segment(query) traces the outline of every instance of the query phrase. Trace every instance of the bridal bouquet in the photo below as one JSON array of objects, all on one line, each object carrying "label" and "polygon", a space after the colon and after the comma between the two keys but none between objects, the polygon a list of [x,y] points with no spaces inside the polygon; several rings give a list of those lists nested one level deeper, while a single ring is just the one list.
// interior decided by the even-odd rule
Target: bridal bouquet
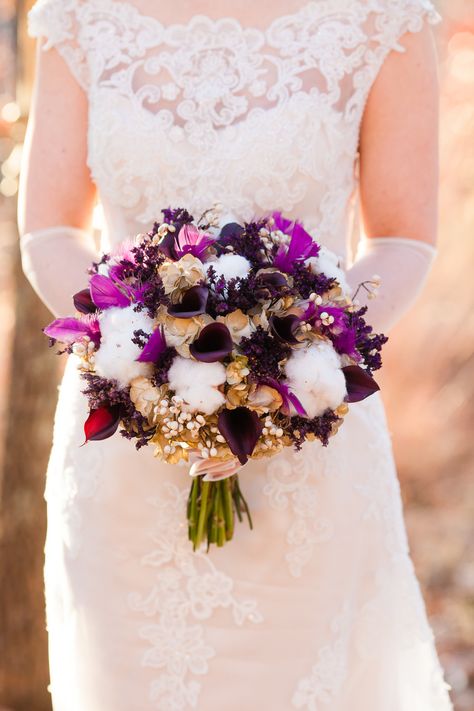
[{"label": "bridal bouquet", "polygon": [[[119,431],[139,447],[151,444],[157,457],[170,464],[189,462],[192,481],[187,508],[189,537],[196,549],[205,541],[221,546],[234,535],[234,515],[252,517],[239,486],[237,470],[251,458],[270,457],[287,447],[300,448],[305,441],[318,439],[325,446],[341,425],[349,403],[360,401],[379,389],[371,374],[381,366],[380,351],[387,337],[373,333],[363,318],[367,308],[359,308],[351,296],[336,256],[313,239],[300,222],[288,220],[279,213],[241,225],[231,221],[219,229],[216,209],[207,210],[197,222],[185,209],[166,209],[152,230],[106,255],[91,268],[88,287],[73,297],[77,316],[57,319],[44,329],[52,344],[59,340],[78,359],[91,412],[84,426],[86,441],[102,440]],[[359,287],[377,288],[377,277]]]}]

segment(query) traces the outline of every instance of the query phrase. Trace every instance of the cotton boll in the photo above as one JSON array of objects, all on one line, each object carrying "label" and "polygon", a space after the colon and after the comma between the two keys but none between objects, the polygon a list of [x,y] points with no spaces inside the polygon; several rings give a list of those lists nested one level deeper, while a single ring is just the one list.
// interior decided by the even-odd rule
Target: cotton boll
[{"label": "cotton boll", "polygon": [[310,267],[311,271],[316,274],[323,273],[328,277],[337,279],[344,293],[349,295],[351,290],[346,279],[344,270],[339,267],[339,259],[337,255],[323,246],[321,246],[318,257],[312,257],[306,260],[306,265]]},{"label": "cotton boll", "polygon": [[225,403],[225,397],[217,388],[226,381],[226,370],[221,363],[206,363],[176,356],[169,370],[169,380],[170,388],[180,397],[184,400],[191,412],[198,411],[210,415]]},{"label": "cotton boll", "polygon": [[224,277],[227,281],[236,278],[243,278],[247,276],[251,268],[250,262],[245,258],[239,255],[229,254],[224,254],[211,264],[218,277]]},{"label": "cotton boll", "polygon": [[345,377],[341,369],[340,359],[332,345],[326,342],[312,344],[309,348],[294,351],[287,363],[285,368],[288,384],[305,409],[309,417],[313,418],[322,415],[327,408],[335,409],[342,403],[347,393]]},{"label": "cotton boll", "polygon": [[151,334],[154,329],[153,320],[144,312],[135,313],[133,305],[122,309],[114,307],[105,311],[100,319],[101,339],[101,345],[95,356],[95,370],[98,375],[105,378],[117,380],[121,387],[127,387],[135,377],[151,375],[152,365],[148,363],[140,363],[136,361],[142,350],[139,346],[133,343],[134,331],[141,329],[145,332]]}]

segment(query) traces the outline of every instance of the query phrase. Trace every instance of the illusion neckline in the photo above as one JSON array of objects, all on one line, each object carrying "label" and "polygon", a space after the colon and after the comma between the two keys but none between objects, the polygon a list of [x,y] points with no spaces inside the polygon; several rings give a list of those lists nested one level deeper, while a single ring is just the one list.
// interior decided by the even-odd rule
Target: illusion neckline
[{"label": "illusion neckline", "polygon": [[299,9],[292,12],[281,14],[269,19],[263,27],[244,23],[236,17],[231,15],[225,15],[215,18],[205,13],[198,13],[181,22],[163,22],[157,18],[140,10],[129,0],[109,0],[110,5],[118,7],[122,6],[134,11],[137,17],[145,21],[151,21],[159,25],[163,32],[167,32],[173,30],[190,30],[194,24],[203,21],[214,29],[218,28],[221,24],[232,23],[242,33],[248,32],[259,33],[263,36],[267,35],[272,29],[274,25],[281,21],[294,19],[305,13],[311,8],[321,4],[321,0],[308,0],[301,5]]}]

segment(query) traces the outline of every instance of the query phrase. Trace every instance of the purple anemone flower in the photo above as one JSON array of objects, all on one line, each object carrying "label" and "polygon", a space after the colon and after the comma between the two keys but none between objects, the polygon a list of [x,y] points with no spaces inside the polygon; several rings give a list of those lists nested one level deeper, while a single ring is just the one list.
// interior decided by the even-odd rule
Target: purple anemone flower
[{"label": "purple anemone flower", "polygon": [[163,325],[152,333],[144,347],[140,355],[136,360],[139,362],[150,362],[155,363],[166,350],[167,346]]},{"label": "purple anemone flower", "polygon": [[197,338],[190,346],[190,353],[196,360],[204,362],[214,362],[222,360],[232,352],[233,348],[233,344],[232,337],[229,330],[225,324],[218,322],[214,322],[204,327]]},{"label": "purple anemone flower", "polygon": [[297,220],[293,223],[283,217],[278,212],[273,214],[276,227],[291,237],[289,246],[283,245],[279,248],[273,262],[274,266],[286,273],[292,273],[295,262],[303,262],[312,257],[316,257],[319,252],[319,245],[313,241],[311,236]]},{"label": "purple anemone flower", "polygon": [[127,308],[132,302],[141,302],[143,299],[143,293],[146,287],[134,288],[123,282],[100,274],[94,274],[90,280],[90,289],[92,300],[98,309],[105,310],[112,307]]},{"label": "purple anemone flower", "polygon": [[77,311],[84,314],[88,314],[93,313],[97,310],[91,296],[90,289],[86,288],[87,289],[82,290],[74,295],[73,298],[74,305]]},{"label": "purple anemone flower", "polygon": [[293,314],[290,314],[282,317],[270,316],[269,323],[270,327],[274,335],[281,341],[292,344],[297,344],[298,340],[295,335],[301,323],[301,319],[297,316]]},{"label": "purple anemone flower", "polygon": [[232,452],[239,460],[243,466],[252,454],[255,447],[262,432],[263,424],[256,412],[250,410],[244,407],[238,407],[234,409],[224,409],[220,414],[218,418],[218,429],[227,442]]},{"label": "purple anemone flower", "polygon": [[101,337],[99,320],[94,316],[91,315],[78,318],[70,317],[57,319],[43,329],[44,333],[48,336],[53,339],[69,345],[81,340],[81,338],[88,337],[96,346],[99,346]]},{"label": "purple anemone flower", "polygon": [[347,392],[346,401],[351,403],[358,402],[365,399],[376,392],[380,389],[377,383],[364,369],[356,365],[342,368],[346,381]]},{"label": "purple anemone flower", "polygon": [[187,290],[184,294],[180,303],[170,305],[168,309],[169,314],[177,318],[191,318],[205,313],[209,294],[208,288],[203,286],[194,286]]},{"label": "purple anemone flower", "polygon": [[290,416],[291,412],[291,407],[292,405],[298,416],[307,416],[306,411],[300,401],[294,393],[292,393],[288,384],[279,381],[275,378],[266,378],[259,382],[261,382],[275,389],[280,395],[283,401],[283,405],[281,409],[284,414]]},{"label": "purple anemone flower", "polygon": [[85,440],[84,444],[90,441],[98,441],[106,439],[112,436],[116,431],[119,425],[121,419],[120,414],[121,409],[119,405],[105,405],[91,411],[84,425]]}]

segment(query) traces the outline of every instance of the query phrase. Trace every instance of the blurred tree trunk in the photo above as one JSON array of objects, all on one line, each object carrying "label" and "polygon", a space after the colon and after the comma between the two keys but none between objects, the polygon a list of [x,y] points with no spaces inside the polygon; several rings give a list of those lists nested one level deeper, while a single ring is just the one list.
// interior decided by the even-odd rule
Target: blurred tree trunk
[{"label": "blurred tree trunk", "polygon": [[[0,704],[14,711],[48,711],[52,708],[47,687],[49,682],[43,587],[43,554],[45,530],[44,478],[51,441],[58,366],[54,356],[48,349],[41,327],[50,320],[50,315],[39,301],[22,274],[17,252],[15,271],[15,308],[16,324],[11,363],[10,388],[0,495],[1,537],[0,578],[2,582],[0,589]],[[24,108],[30,93],[34,45],[25,35],[25,18],[31,2],[18,3],[19,21],[19,99]]]}]

